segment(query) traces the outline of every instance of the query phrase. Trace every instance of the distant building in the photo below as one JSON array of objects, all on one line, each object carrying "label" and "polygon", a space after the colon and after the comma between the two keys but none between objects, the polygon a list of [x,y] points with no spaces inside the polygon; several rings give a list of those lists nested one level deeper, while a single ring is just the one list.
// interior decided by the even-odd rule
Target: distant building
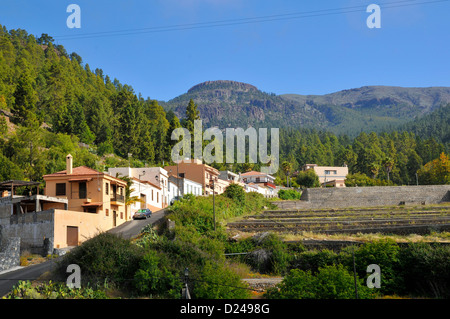
[{"label": "distant building", "polygon": [[[275,183],[275,177],[265,173],[255,171],[252,171],[241,174],[240,177],[243,183],[244,183],[250,186],[245,189],[249,191],[254,191],[255,188],[258,192],[269,198],[277,196],[277,191]],[[258,188],[254,187],[257,186]]]},{"label": "distant building", "polygon": [[345,187],[345,180],[348,173],[348,167],[346,166],[342,167],[320,166],[316,164],[305,164],[302,168],[303,172],[312,168],[319,177],[319,181],[322,186]]},{"label": "distant building", "polygon": [[[179,196],[183,196],[186,194],[191,194],[195,196],[199,196],[202,195],[203,187],[202,189],[202,184],[199,183],[191,180],[185,177],[180,177],[178,178],[174,175],[170,175],[169,178],[169,182],[174,185],[175,189],[179,190]],[[177,193],[175,196],[178,196],[178,192]]]},{"label": "distant building", "polygon": [[[160,167],[141,167],[139,168],[123,167],[108,168],[108,173],[112,176],[125,176],[130,177],[133,181],[134,196],[138,196],[143,201],[145,205],[149,205],[153,207],[152,211],[158,210],[167,207],[169,203],[168,188],[168,172],[164,169]],[[139,189],[139,185],[143,186]],[[139,190],[143,191],[140,194]]]},{"label": "distant building", "polygon": [[218,170],[206,164],[203,164],[201,160],[195,159],[189,159],[181,161],[177,165],[165,166],[164,169],[171,175],[178,176],[182,178],[186,178],[202,185],[202,191],[204,195],[211,195],[213,192],[213,185],[212,181],[214,180],[214,184],[215,188],[214,190],[215,194],[221,194],[225,189],[227,182],[223,182],[218,179],[220,174]]}]

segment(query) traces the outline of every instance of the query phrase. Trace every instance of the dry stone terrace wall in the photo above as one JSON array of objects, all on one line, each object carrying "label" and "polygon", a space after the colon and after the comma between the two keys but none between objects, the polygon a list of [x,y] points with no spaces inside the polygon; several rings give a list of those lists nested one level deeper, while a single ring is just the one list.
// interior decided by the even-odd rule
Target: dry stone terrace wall
[{"label": "dry stone terrace wall", "polygon": [[367,207],[384,206],[407,205],[419,205],[438,204],[444,202],[450,202],[450,185],[426,185],[422,186],[386,186],[364,187],[330,188],[311,188],[303,191],[300,201],[288,201],[291,203],[280,203],[279,208],[284,209],[327,208],[354,207]]}]

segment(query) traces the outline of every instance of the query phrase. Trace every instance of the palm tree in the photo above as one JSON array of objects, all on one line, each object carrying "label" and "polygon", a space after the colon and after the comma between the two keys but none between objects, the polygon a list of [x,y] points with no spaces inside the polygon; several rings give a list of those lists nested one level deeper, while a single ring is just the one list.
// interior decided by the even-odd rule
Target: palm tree
[{"label": "palm tree", "polygon": [[126,216],[128,216],[129,207],[134,204],[139,202],[140,203],[144,202],[138,197],[140,196],[131,196],[131,193],[135,191],[131,187],[133,183],[131,178],[127,176],[121,176],[118,172],[115,177],[118,178],[126,182],[127,184],[125,191],[125,207],[126,211],[125,212]]},{"label": "palm tree", "polygon": [[380,169],[380,165],[379,164],[374,162],[375,163],[372,163],[369,167],[370,171],[372,172],[374,180],[376,178],[378,174]]},{"label": "palm tree", "polygon": [[391,157],[387,157],[383,160],[383,164],[387,174],[388,181],[389,183],[390,177],[389,179],[389,174],[392,170],[393,167],[395,163],[394,159],[391,158]]},{"label": "palm tree", "polygon": [[284,161],[281,165],[284,172],[286,176],[286,186],[289,186],[288,179],[289,174],[292,169],[292,164],[290,162],[286,161]]}]

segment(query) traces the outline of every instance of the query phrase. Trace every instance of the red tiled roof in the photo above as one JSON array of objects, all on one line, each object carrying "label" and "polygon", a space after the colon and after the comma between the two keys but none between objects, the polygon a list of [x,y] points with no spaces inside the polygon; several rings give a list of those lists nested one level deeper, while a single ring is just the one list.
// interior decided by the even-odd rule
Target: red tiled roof
[{"label": "red tiled roof", "polygon": [[240,175],[242,176],[251,176],[258,175],[264,176],[268,175],[261,172],[254,171],[250,171],[242,174]]},{"label": "red tiled roof", "polygon": [[72,169],[72,174],[66,174],[66,170],[60,171],[55,173],[49,174],[43,176],[44,180],[47,177],[54,177],[69,176],[74,178],[69,179],[69,181],[71,180],[75,181],[76,177],[81,176],[91,175],[95,175],[108,176],[108,177],[121,182],[125,184],[126,182],[118,178],[109,175],[86,166],[80,166]]},{"label": "red tiled roof", "polygon": [[[81,166],[73,168],[71,176],[74,175],[90,175],[103,174],[103,173],[93,169],[86,166]],[[53,176],[57,176],[66,175],[66,170],[65,170],[54,173],[45,175],[44,176],[44,177]]]},{"label": "red tiled roof", "polygon": [[132,177],[131,179],[142,184],[148,184],[156,188],[161,189],[161,187],[154,184],[148,181],[142,180],[137,179],[139,178]]}]

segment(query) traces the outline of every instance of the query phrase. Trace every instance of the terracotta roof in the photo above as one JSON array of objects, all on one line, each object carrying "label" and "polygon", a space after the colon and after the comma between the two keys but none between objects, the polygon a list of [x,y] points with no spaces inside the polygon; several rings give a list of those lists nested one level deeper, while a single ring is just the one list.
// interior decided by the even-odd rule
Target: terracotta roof
[{"label": "terracotta roof", "polygon": [[137,179],[139,178],[132,177],[131,179],[142,184],[148,184],[156,188],[161,189],[161,187],[154,184],[148,181],[142,180]]},{"label": "terracotta roof", "polygon": [[[99,174],[103,175],[104,173],[98,171],[93,169],[86,166],[81,166],[73,168],[71,176],[74,175],[95,175]],[[45,177],[52,176],[56,176],[67,175],[65,170],[54,173],[45,175],[43,176]]]},{"label": "terracotta roof", "polygon": [[93,202],[87,203],[88,202],[84,203],[80,206],[87,207],[99,207],[103,205],[103,202]]},{"label": "terracotta roof", "polygon": [[257,175],[265,176],[269,175],[261,172],[254,171],[250,171],[242,174],[240,175],[242,176],[252,176]]},{"label": "terracotta roof", "polygon": [[80,166],[72,169],[72,174],[66,174],[66,170],[60,171],[55,173],[49,174],[43,176],[44,180],[47,177],[59,177],[64,176],[73,177],[69,180],[74,180],[78,177],[80,176],[93,175],[108,176],[108,177],[121,182],[125,184],[126,182],[120,179],[96,170],[88,167],[86,166]]}]

